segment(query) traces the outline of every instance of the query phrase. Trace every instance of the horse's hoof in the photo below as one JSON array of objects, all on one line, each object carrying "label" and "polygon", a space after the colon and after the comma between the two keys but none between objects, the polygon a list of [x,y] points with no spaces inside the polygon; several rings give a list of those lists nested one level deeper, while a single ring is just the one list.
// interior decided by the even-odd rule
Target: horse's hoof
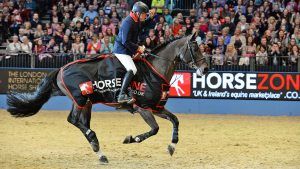
[{"label": "horse's hoof", "polygon": [[108,164],[109,163],[107,158],[104,154],[103,156],[101,156],[99,160],[101,164]]},{"label": "horse's hoof", "polygon": [[123,144],[129,144],[135,142],[134,138],[130,135],[131,136],[126,136],[126,137],[123,142]]},{"label": "horse's hoof", "polygon": [[168,146],[168,151],[171,156],[174,154],[175,150],[175,144],[171,144],[169,145]]}]

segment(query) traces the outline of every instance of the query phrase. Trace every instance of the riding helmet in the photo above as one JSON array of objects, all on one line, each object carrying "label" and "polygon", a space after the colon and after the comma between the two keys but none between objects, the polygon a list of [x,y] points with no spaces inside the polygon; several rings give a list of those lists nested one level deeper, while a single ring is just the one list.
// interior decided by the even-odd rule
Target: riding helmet
[{"label": "riding helmet", "polygon": [[148,13],[149,11],[149,10],[148,6],[144,3],[139,1],[140,2],[136,2],[133,6],[132,11],[135,12],[144,13]]}]

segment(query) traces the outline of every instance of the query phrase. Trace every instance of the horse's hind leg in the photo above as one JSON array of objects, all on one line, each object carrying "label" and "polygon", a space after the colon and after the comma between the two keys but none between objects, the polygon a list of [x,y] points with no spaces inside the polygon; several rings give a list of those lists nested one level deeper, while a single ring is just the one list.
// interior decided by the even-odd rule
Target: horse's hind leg
[{"label": "horse's hind leg", "polygon": [[68,122],[69,122],[78,128],[79,128],[91,145],[91,146],[93,150],[99,157],[100,162],[104,163],[108,163],[108,161],[106,157],[101,151],[98,139],[97,138],[96,133],[92,130],[90,128],[91,111],[92,105],[89,101],[86,106],[82,109],[79,109],[77,106],[73,105],[72,109],[68,117]]},{"label": "horse's hind leg", "polygon": [[166,109],[164,109],[156,113],[153,114],[155,115],[168,120],[172,122],[173,126],[172,141],[172,143],[168,146],[168,150],[171,156],[172,156],[175,150],[175,146],[178,142],[178,134],[179,122],[176,116]]},{"label": "horse's hind leg", "polygon": [[134,143],[139,143],[154,135],[156,135],[159,129],[159,127],[152,113],[152,112],[149,111],[141,108],[140,107],[137,111],[148,125],[152,128],[151,129],[150,131],[139,135],[133,138],[132,136],[127,136],[124,141],[123,143],[125,144]]}]

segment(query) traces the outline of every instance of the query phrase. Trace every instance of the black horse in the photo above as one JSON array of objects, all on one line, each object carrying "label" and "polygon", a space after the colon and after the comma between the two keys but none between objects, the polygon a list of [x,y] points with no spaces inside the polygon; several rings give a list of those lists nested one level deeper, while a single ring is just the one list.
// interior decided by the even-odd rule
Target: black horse
[{"label": "black horse", "polygon": [[[197,45],[194,40],[194,35],[193,35],[172,40],[156,48],[150,53],[146,54],[145,59],[139,59],[136,62],[138,70],[137,77],[133,78],[133,83],[142,84],[143,82],[146,86],[136,85],[132,85],[133,95],[136,99],[135,103],[131,105],[125,104],[120,105],[116,101],[119,89],[117,85],[117,79],[112,83],[105,80],[106,87],[114,87],[114,89],[118,89],[113,92],[106,90],[100,94],[96,92],[92,93],[88,93],[94,90],[86,90],[86,86],[82,86],[82,82],[90,81],[90,84],[97,76],[116,75],[112,78],[123,76],[124,67],[115,68],[112,72],[110,68],[121,64],[113,55],[86,60],[78,60],[59,69],[52,72],[43,79],[34,93],[16,93],[7,95],[8,112],[15,117],[26,117],[34,115],[41,109],[42,105],[48,101],[51,96],[62,94],[66,95],[73,100],[73,106],[68,119],[70,123],[79,128],[91,145],[92,149],[99,157],[100,162],[104,163],[108,163],[107,157],[102,152],[96,135],[94,131],[90,129],[90,124],[92,104],[97,102],[97,97],[101,102],[110,106],[127,109],[133,113],[139,113],[144,120],[151,128],[151,130],[135,137],[127,136],[124,141],[125,144],[132,143],[139,143],[152,136],[158,133],[159,127],[153,115],[169,120],[173,125],[172,142],[167,148],[171,156],[175,150],[175,146],[178,142],[178,132],[179,122],[176,116],[163,107],[166,102],[169,88],[169,84],[177,64],[182,61],[187,64],[192,68],[197,69],[197,74],[202,75],[208,71],[208,67],[206,60],[200,52]],[[147,86],[150,92],[141,94],[142,90],[147,90]]]}]

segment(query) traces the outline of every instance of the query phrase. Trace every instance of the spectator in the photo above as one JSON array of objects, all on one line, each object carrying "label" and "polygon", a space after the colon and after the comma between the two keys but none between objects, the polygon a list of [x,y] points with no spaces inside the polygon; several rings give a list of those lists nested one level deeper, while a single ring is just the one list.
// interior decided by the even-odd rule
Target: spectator
[{"label": "spectator", "polygon": [[221,25],[221,29],[225,29],[223,28],[228,27],[229,33],[232,37],[233,36],[235,31],[235,26],[231,21],[231,20],[230,16],[226,16],[225,19],[225,23]]},{"label": "spectator", "polygon": [[173,19],[171,15],[169,13],[169,9],[167,8],[165,9],[164,10],[164,14],[163,15],[165,19],[165,20],[169,26],[170,25],[173,23]]},{"label": "spectator", "polygon": [[94,54],[99,54],[100,52],[101,47],[101,43],[98,39],[98,36],[97,35],[93,35],[92,40],[88,43],[87,48],[87,52],[89,55]]},{"label": "spectator", "polygon": [[76,56],[78,57],[76,58],[82,58],[82,57],[84,54],[85,45],[84,44],[81,40],[81,36],[80,35],[76,35],[74,43],[72,45],[72,49],[71,49],[73,54]]},{"label": "spectator", "polygon": [[204,18],[205,17],[201,17],[199,20],[199,28],[201,31],[206,33],[207,31],[208,33],[209,27],[208,29],[208,25]]},{"label": "spectator", "polygon": [[183,26],[179,23],[179,19],[178,18],[174,18],[174,22],[173,25],[170,26],[172,30],[173,35],[176,36],[178,35],[179,31],[182,27]]},{"label": "spectator", "polygon": [[209,25],[209,31],[210,31],[215,35],[219,35],[220,31],[220,23],[219,23],[217,18],[215,16],[212,20],[212,21]]},{"label": "spectator", "polygon": [[108,36],[104,36],[104,40],[103,38],[104,43],[101,44],[101,46],[100,53],[103,54],[108,54],[112,53],[113,47],[113,43],[110,42],[110,37]]},{"label": "spectator", "polygon": [[264,46],[260,46],[258,50],[259,50],[256,55],[256,64],[260,66],[264,66],[268,64],[268,54]]},{"label": "spectator", "polygon": [[174,38],[171,32],[171,29],[166,29],[164,33],[164,37],[165,41],[169,41],[173,39]]},{"label": "spectator", "polygon": [[37,25],[36,29],[33,36],[34,37],[34,41],[37,42],[37,40],[41,39],[44,35],[44,32],[42,28],[42,25],[38,24],[40,25]]},{"label": "spectator", "polygon": [[89,22],[92,23],[93,23],[94,19],[94,18],[98,16],[98,13],[94,10],[94,6],[93,5],[89,5],[88,9],[89,10],[85,12],[83,18],[89,17],[87,18],[89,18]]},{"label": "spectator", "polygon": [[236,50],[237,50],[238,54],[238,55],[242,55],[242,49],[245,45],[246,47],[246,39],[244,35],[241,35],[241,30],[237,28],[235,31],[234,37],[233,35],[231,38],[231,39],[230,43],[234,45]]},{"label": "spectator", "polygon": [[300,54],[299,47],[296,45],[293,46],[291,52],[290,50],[288,54],[289,58],[289,65],[292,66],[297,65],[299,60]]},{"label": "spectator", "polygon": [[[12,42],[10,43],[9,44],[6,49],[6,50],[10,55],[8,55],[4,58],[8,59],[12,56],[11,55],[17,55],[17,53],[21,51],[21,45],[18,39],[18,35],[17,37],[16,35],[12,37]],[[0,61],[2,59],[1,57]]]},{"label": "spectator", "polygon": [[227,65],[237,65],[238,58],[236,48],[235,50],[234,45],[230,44],[228,44],[226,48],[225,56],[224,60]]},{"label": "spectator", "polygon": [[64,35],[63,38],[63,42],[60,43],[60,52],[67,53],[71,53],[72,47],[72,42],[70,41],[68,36],[66,35]]},{"label": "spectator", "polygon": [[215,51],[215,53],[212,57],[212,64],[215,65],[223,65],[224,64],[224,60],[225,56],[222,54],[220,49],[218,48],[216,48]]},{"label": "spectator", "polygon": [[274,66],[282,65],[286,65],[285,59],[284,61],[281,57],[282,55],[282,54],[279,48],[279,45],[276,43],[275,42],[272,46],[271,50],[269,54],[269,55],[271,58],[270,64]]},{"label": "spectator", "polygon": [[112,31],[113,35],[115,35],[115,27],[113,23],[111,23],[109,18],[107,17],[105,17],[103,22],[102,29],[102,33],[105,34],[106,33],[106,29],[110,28]]},{"label": "spectator", "polygon": [[153,41],[151,41],[150,37],[146,37],[144,44],[144,47],[145,45],[146,49],[151,50],[155,48],[155,43],[154,45]]},{"label": "spectator", "polygon": [[76,12],[76,16],[71,20],[75,23],[77,23],[79,20],[79,22],[83,22],[82,14],[81,11],[77,10]]},{"label": "spectator", "polygon": [[32,21],[31,19],[31,24],[32,28],[36,28],[38,24],[39,25],[42,25],[41,21],[39,19],[39,14],[38,13],[34,13],[33,16]]},{"label": "spectator", "polygon": [[21,51],[25,53],[32,53],[32,44],[27,36],[24,36],[23,39],[23,43],[21,45]]}]

